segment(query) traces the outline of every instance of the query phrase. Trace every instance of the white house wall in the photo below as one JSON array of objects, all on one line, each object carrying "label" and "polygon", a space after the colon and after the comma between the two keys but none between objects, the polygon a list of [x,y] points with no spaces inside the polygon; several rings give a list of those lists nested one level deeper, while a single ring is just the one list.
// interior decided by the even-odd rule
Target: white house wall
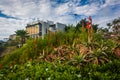
[{"label": "white house wall", "polygon": [[65,25],[60,23],[56,23],[56,27],[58,31],[65,31]]},{"label": "white house wall", "polygon": [[[37,23],[30,24],[28,25],[32,25],[37,24],[38,28],[38,34],[36,34],[36,36],[41,37],[43,38],[45,34],[48,34],[46,33],[47,29],[48,29],[53,32],[55,32],[57,28],[57,31],[61,31],[64,32],[65,30],[65,24],[58,23],[54,24],[51,22],[38,21]],[[30,34],[31,38],[33,36],[35,35]],[[52,27],[51,27],[51,24],[56,26]],[[40,27],[42,27],[42,30],[40,30]],[[42,35],[39,34],[42,33]],[[34,38],[35,37],[33,37],[33,38]]]},{"label": "white house wall", "polygon": [[42,39],[46,33],[46,29],[49,28],[49,24],[45,22],[42,22]]}]

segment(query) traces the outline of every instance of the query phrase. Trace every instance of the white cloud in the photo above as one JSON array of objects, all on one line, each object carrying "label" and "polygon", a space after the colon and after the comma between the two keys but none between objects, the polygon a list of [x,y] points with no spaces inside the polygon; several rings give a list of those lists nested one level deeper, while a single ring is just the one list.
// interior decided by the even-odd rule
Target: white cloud
[{"label": "white cloud", "polygon": [[120,4],[120,0],[106,0],[106,3],[100,6],[103,8],[108,6],[112,6],[115,5]]},{"label": "white cloud", "polygon": [[87,16],[96,14],[96,12],[100,9],[94,5],[83,5],[85,6],[81,6],[75,7],[74,13],[85,15]]},{"label": "white cloud", "polygon": [[70,8],[68,4],[69,3],[65,3],[61,5],[60,5],[56,8],[55,9],[55,13],[58,15],[63,15],[69,12],[70,12]]},{"label": "white cloud", "polygon": [[[82,15],[80,18],[83,16],[96,16],[93,18],[93,22],[102,24],[118,16],[120,16],[120,11],[110,13],[112,10],[108,7],[110,6],[114,6],[120,4],[120,1],[118,0],[106,0],[106,2],[105,4],[101,3],[102,4],[94,2],[90,4],[82,5],[80,5],[80,2],[83,0],[65,0],[67,1],[66,3],[58,4],[55,1],[51,0],[0,0],[0,10],[1,10],[3,14],[14,17],[18,18],[20,19],[4,18],[0,18],[0,39],[14,33],[15,30],[20,29],[24,29],[26,24],[29,22],[33,21],[33,18],[39,18],[41,20],[52,20],[52,21],[64,23],[69,24],[75,24],[75,19],[73,15],[69,15],[68,13],[72,14],[76,13],[80,15]],[[5,31],[7,32],[5,36]],[[103,1],[101,0],[100,0],[101,2]],[[119,7],[118,9],[120,9]]]},{"label": "white cloud", "polygon": [[9,19],[4,18],[0,18],[0,39],[3,39],[5,37],[9,37],[10,34],[14,34],[16,30],[23,29],[24,29],[27,22],[26,22],[23,20],[18,20],[9,18]]}]

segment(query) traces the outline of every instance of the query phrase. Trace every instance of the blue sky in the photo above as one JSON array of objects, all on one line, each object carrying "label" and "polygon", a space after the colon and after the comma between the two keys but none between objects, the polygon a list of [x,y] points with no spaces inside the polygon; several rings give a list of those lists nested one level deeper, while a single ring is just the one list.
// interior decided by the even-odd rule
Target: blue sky
[{"label": "blue sky", "polygon": [[[114,19],[118,17],[120,17],[120,0],[0,0],[0,40],[4,38],[9,37],[10,34],[14,34],[15,31],[19,29],[25,29],[26,24],[33,21],[38,20],[36,19],[47,21],[47,20],[64,23],[67,24],[75,24],[75,21],[77,20],[78,21],[82,19],[83,18],[87,18],[88,16],[92,16],[94,25],[95,24],[99,24],[99,27],[106,27],[106,23],[110,22]],[[75,18],[73,14],[78,14],[77,19],[75,19]]]}]

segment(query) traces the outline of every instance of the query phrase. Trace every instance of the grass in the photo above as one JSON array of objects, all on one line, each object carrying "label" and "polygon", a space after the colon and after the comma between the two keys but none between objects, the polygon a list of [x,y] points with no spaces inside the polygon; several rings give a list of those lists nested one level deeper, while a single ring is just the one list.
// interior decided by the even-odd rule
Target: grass
[{"label": "grass", "polygon": [[[39,79],[43,80],[47,79],[56,80],[66,79],[67,80],[80,80],[87,79],[96,80],[96,79],[100,80],[107,79],[107,80],[111,79],[115,79],[115,80],[120,78],[120,61],[119,63],[120,58],[115,54],[115,50],[120,44],[110,39],[108,40],[104,40],[104,39],[101,35],[97,33],[93,34],[93,37],[91,43],[87,43],[87,34],[86,30],[82,30],[81,32],[76,34],[75,35],[73,31],[68,31],[68,33],[63,33],[59,32],[55,35],[50,37],[47,34],[44,39],[38,38],[40,39],[29,39],[23,47],[19,49],[17,49],[3,57],[1,62],[0,63],[2,67],[0,71],[0,79],[17,79],[21,80],[26,79],[34,80]],[[82,37],[83,39],[80,38]]]}]

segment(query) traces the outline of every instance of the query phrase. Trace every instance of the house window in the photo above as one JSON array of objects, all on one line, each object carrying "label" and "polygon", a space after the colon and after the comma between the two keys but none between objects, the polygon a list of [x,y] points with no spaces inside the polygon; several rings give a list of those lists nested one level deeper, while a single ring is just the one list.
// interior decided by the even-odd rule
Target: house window
[{"label": "house window", "polygon": [[43,25],[39,24],[39,31],[42,31],[42,26]]},{"label": "house window", "polygon": [[39,36],[42,36],[42,32],[39,32]]}]

